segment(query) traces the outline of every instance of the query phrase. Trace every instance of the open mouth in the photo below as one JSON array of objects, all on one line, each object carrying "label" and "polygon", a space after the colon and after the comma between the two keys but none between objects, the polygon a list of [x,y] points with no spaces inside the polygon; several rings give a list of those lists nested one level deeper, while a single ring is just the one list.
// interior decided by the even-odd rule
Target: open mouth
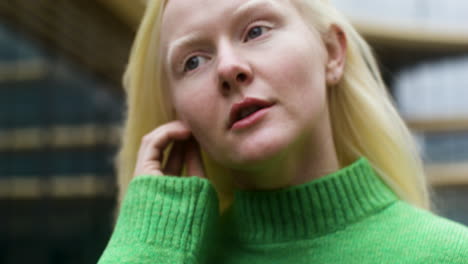
[{"label": "open mouth", "polygon": [[236,123],[243,122],[251,118],[257,113],[263,109],[267,108],[273,105],[273,103],[258,99],[254,98],[247,98],[238,104],[234,104],[231,110],[229,128],[232,128]]},{"label": "open mouth", "polygon": [[238,114],[234,122],[236,122],[245,118],[251,115],[257,111],[264,108],[265,107],[257,106],[251,106],[241,110]]}]

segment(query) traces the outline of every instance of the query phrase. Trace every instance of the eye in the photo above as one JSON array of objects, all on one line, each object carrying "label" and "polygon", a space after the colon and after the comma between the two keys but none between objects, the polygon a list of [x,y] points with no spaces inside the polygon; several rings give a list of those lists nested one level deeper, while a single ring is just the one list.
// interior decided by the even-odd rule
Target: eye
[{"label": "eye", "polygon": [[185,62],[184,67],[184,72],[188,72],[194,70],[199,67],[202,63],[206,62],[207,58],[200,56],[192,56]]},{"label": "eye", "polygon": [[253,27],[249,30],[245,39],[245,41],[247,41],[251,39],[254,39],[264,34],[268,29],[267,27],[263,26],[257,26]]}]

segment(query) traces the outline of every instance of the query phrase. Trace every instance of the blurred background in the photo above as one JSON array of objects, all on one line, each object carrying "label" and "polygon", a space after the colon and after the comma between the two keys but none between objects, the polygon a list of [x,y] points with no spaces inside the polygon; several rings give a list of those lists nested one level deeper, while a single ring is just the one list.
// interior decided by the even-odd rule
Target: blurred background
[{"label": "blurred background", "polygon": [[[0,0],[0,263],[96,263],[111,234],[116,193],[115,175],[113,162],[118,146],[124,111],[124,93],[120,82],[135,32],[145,7],[145,1],[110,0]],[[468,16],[468,0],[331,0],[345,13],[374,48],[386,81],[397,106],[420,144],[429,181],[434,188],[434,203],[439,214],[468,226]]]}]

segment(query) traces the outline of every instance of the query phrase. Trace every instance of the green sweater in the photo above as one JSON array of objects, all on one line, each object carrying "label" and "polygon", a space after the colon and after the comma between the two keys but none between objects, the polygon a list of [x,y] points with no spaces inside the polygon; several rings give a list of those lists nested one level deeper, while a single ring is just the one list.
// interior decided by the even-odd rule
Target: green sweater
[{"label": "green sweater", "polygon": [[415,207],[399,199],[380,179],[364,156],[349,166],[311,182],[275,191],[236,192],[233,206],[224,215],[219,217],[216,192],[208,180],[195,177],[190,178],[142,176],[136,177],[131,183],[123,203],[114,232],[99,262],[103,264],[112,263],[244,263],[252,264],[291,263],[297,264],[340,263],[352,264],[357,263],[451,263],[468,264],[468,228]]}]

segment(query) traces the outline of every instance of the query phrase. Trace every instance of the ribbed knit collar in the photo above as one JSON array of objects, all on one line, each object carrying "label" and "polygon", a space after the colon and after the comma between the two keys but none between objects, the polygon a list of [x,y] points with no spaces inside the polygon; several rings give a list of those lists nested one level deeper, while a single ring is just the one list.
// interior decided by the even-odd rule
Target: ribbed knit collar
[{"label": "ribbed knit collar", "polygon": [[227,232],[242,242],[252,243],[279,242],[301,239],[309,239],[342,229],[351,224],[378,212],[399,198],[385,185],[365,157],[362,157],[350,165],[330,174],[304,184],[273,191],[244,191],[236,192],[234,203],[225,216],[228,230]]}]

